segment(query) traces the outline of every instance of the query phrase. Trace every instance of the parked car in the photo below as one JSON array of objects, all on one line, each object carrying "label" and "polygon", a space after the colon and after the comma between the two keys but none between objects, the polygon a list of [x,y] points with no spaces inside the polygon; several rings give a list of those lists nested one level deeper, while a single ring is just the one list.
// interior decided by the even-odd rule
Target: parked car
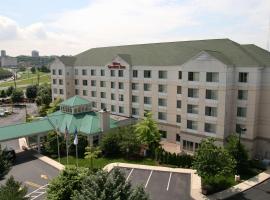
[{"label": "parked car", "polygon": [[1,108],[0,109],[0,117],[4,117],[5,115],[5,109]]}]

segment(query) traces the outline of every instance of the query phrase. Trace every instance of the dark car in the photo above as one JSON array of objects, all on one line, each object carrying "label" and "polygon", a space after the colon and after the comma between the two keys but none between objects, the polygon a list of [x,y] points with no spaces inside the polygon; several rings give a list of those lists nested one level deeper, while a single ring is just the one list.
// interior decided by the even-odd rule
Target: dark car
[{"label": "dark car", "polygon": [[14,162],[16,158],[16,154],[14,149],[10,148],[7,148],[7,147],[3,149],[3,154],[7,157],[9,161]]}]

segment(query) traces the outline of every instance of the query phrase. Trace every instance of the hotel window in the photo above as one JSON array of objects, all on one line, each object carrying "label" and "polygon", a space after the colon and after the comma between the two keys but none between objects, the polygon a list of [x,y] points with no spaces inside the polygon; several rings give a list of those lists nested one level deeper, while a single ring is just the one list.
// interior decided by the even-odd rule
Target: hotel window
[{"label": "hotel window", "polygon": [[100,95],[101,98],[106,98],[106,93],[105,92],[101,92]]},{"label": "hotel window", "polygon": [[59,85],[63,85],[63,80],[61,79],[59,79]]},{"label": "hotel window", "polygon": [[87,90],[83,90],[83,96],[87,96]]},{"label": "hotel window", "polygon": [[111,112],[115,112],[115,105],[111,105]]},{"label": "hotel window", "polygon": [[166,120],[167,118],[167,116],[165,112],[158,112],[158,119],[161,120]]},{"label": "hotel window", "polygon": [[59,76],[60,75],[62,75],[62,70],[60,68],[58,71]]},{"label": "hotel window", "polygon": [[134,95],[132,95],[132,102],[134,103],[138,103],[139,101],[139,97]]},{"label": "hotel window", "polygon": [[159,135],[160,133],[161,138],[167,138],[167,131],[161,130],[159,130]]},{"label": "hotel window", "polygon": [[82,70],[82,75],[87,75],[87,70],[85,69]]},{"label": "hotel window", "polygon": [[115,77],[115,70],[110,70],[110,73],[111,77]]},{"label": "hotel window", "polygon": [[63,94],[63,92],[64,94],[63,89],[59,89],[59,94]]},{"label": "hotel window", "polygon": [[247,108],[245,107],[237,107],[237,117],[246,117],[247,112]]},{"label": "hotel window", "polygon": [[182,94],[182,87],[181,86],[177,86],[177,94]]},{"label": "hotel window", "polygon": [[199,90],[195,88],[188,88],[188,97],[194,98],[198,98],[199,96]]},{"label": "hotel window", "polygon": [[133,73],[133,78],[137,78],[138,76],[138,70],[134,70],[132,71]]},{"label": "hotel window", "polygon": [[188,80],[191,81],[199,81],[199,72],[188,72]]},{"label": "hotel window", "polygon": [[106,104],[105,103],[101,103],[101,109],[104,109],[102,110],[106,109]]},{"label": "hotel window", "polygon": [[137,83],[132,83],[132,90],[138,90],[139,88],[139,84]]},{"label": "hotel window", "polygon": [[79,95],[79,89],[75,89],[75,95]]},{"label": "hotel window", "polygon": [[188,104],[187,107],[187,113],[196,114],[198,114],[198,105],[194,105]]},{"label": "hotel window", "polygon": [[111,100],[115,100],[115,94],[113,93],[111,93]]},{"label": "hotel window", "polygon": [[217,107],[212,107],[206,106],[205,109],[205,115],[208,116],[217,117]]},{"label": "hotel window", "polygon": [[151,97],[144,97],[144,104],[146,104],[150,105],[151,103]]},{"label": "hotel window", "polygon": [[55,79],[53,79],[53,83],[54,85],[57,84],[57,80]]},{"label": "hotel window", "polygon": [[96,70],[92,69],[91,70],[91,76],[95,76],[96,74]]},{"label": "hotel window", "polygon": [[151,91],[151,84],[147,83],[145,83],[144,86],[144,91]]},{"label": "hotel window", "polygon": [[92,97],[96,97],[97,96],[97,92],[95,91],[91,91],[91,95]]},{"label": "hotel window", "polygon": [[248,82],[248,73],[246,72],[239,72],[239,82],[246,83]]},{"label": "hotel window", "polygon": [[92,107],[96,108],[97,107],[97,103],[96,102],[92,102]]},{"label": "hotel window", "polygon": [[159,79],[167,79],[167,71],[158,71],[159,77]]},{"label": "hotel window", "polygon": [[247,100],[248,96],[248,91],[246,90],[238,90],[238,100]]},{"label": "hotel window", "polygon": [[123,82],[119,82],[118,85],[119,90],[120,89],[124,89],[124,83]]},{"label": "hotel window", "polygon": [[187,129],[197,130],[198,129],[198,125],[197,121],[187,120]]},{"label": "hotel window", "polygon": [[182,71],[178,71],[178,79],[182,79]]},{"label": "hotel window", "polygon": [[205,123],[204,127],[204,131],[210,133],[216,133],[216,124],[209,123]]},{"label": "hotel window", "polygon": [[151,70],[144,70],[144,78],[151,78]]},{"label": "hotel window", "polygon": [[163,98],[159,98],[158,101],[158,105],[164,107],[168,106],[167,105],[167,100]]},{"label": "hotel window", "polygon": [[123,106],[119,106],[119,113],[124,113],[124,107]]},{"label": "hotel window", "polygon": [[81,81],[83,82],[83,86],[87,86],[88,85],[88,81],[86,80]]},{"label": "hotel window", "polygon": [[176,115],[176,121],[177,123],[181,123],[181,115]]},{"label": "hotel window", "polygon": [[246,126],[242,124],[236,124],[236,133],[241,134],[245,134],[245,131],[242,131],[243,128],[246,128]]},{"label": "hotel window", "polygon": [[183,149],[189,151],[193,151],[193,149],[194,143],[190,141],[184,140],[183,141]]},{"label": "hotel window", "polygon": [[219,73],[217,72],[207,72],[206,75],[206,82],[219,82]]},{"label": "hotel window", "polygon": [[137,108],[132,108],[132,115],[139,115],[139,109]]},{"label": "hotel window", "polygon": [[96,86],[96,80],[91,80],[91,86]]},{"label": "hotel window", "polygon": [[53,76],[54,75],[56,75],[56,70],[54,68],[52,71]]},{"label": "hotel window", "polygon": [[79,83],[78,79],[75,79],[74,81],[75,85],[78,85]]},{"label": "hotel window", "polygon": [[75,75],[78,75],[78,69],[75,69]]},{"label": "hotel window", "polygon": [[161,93],[167,93],[167,85],[163,85],[159,84],[158,87],[158,92]]},{"label": "hotel window", "polygon": [[100,70],[100,75],[103,76],[105,76],[105,70],[103,69]]},{"label": "hotel window", "polygon": [[104,81],[100,81],[100,87],[106,87],[106,82]]},{"label": "hotel window", "polygon": [[218,98],[218,91],[216,90],[212,90],[206,89],[206,99],[217,100]]},{"label": "hotel window", "polygon": [[57,88],[54,88],[53,91],[54,94],[57,94]]},{"label": "hotel window", "polygon": [[176,106],[179,110],[181,107],[181,100],[177,100],[176,103],[177,104]]},{"label": "hotel window", "polygon": [[114,89],[115,87],[115,82],[111,82],[111,88]]},{"label": "hotel window", "polygon": [[119,101],[124,101],[124,95],[123,94],[119,94]]},{"label": "hotel window", "polygon": [[123,77],[124,75],[123,70],[119,70],[118,73],[118,77]]},{"label": "hotel window", "polygon": [[179,142],[181,141],[180,133],[179,135],[177,132],[176,137],[176,141]]}]

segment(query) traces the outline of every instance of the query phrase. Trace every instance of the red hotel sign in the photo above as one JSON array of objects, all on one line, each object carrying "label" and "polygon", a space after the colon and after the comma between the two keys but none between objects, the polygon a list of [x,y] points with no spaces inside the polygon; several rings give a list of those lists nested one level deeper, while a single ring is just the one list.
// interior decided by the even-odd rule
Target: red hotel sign
[{"label": "red hotel sign", "polygon": [[108,68],[113,69],[125,69],[126,67],[121,65],[120,63],[116,62],[112,62],[112,65],[108,65]]}]

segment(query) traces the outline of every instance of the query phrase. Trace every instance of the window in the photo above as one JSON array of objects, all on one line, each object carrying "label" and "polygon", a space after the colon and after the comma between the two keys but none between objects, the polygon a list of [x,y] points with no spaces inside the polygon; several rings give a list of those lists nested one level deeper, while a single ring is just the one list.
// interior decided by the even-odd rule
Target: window
[{"label": "window", "polygon": [[115,94],[113,93],[111,93],[111,100],[115,100]]},{"label": "window", "polygon": [[79,84],[79,80],[77,79],[74,80],[76,86],[77,85]]},{"label": "window", "polygon": [[208,99],[217,100],[218,98],[218,91],[216,90],[212,90],[206,89],[206,99]]},{"label": "window", "polygon": [[188,97],[194,98],[198,98],[199,96],[199,90],[194,88],[188,88]]},{"label": "window", "polygon": [[100,75],[103,76],[105,76],[105,70],[103,69],[100,70]]},{"label": "window", "polygon": [[120,89],[124,89],[124,83],[123,82],[119,82],[118,85],[119,90]]},{"label": "window", "polygon": [[183,149],[189,151],[193,151],[193,149],[194,143],[190,141],[184,140],[183,141]]},{"label": "window", "polygon": [[132,95],[132,102],[135,103],[139,102],[139,97],[134,95]]},{"label": "window", "polygon": [[188,104],[187,107],[187,113],[196,114],[198,114],[198,105],[194,105]]},{"label": "window", "polygon": [[144,78],[151,78],[151,70],[144,70]]},{"label": "window", "polygon": [[96,74],[96,70],[92,69],[91,70],[91,76],[95,76]]},{"label": "window", "polygon": [[124,95],[123,94],[119,94],[119,101],[124,101]]},{"label": "window", "polygon": [[182,79],[182,71],[178,71],[178,79]]},{"label": "window", "polygon": [[123,77],[124,73],[123,74],[123,70],[119,70],[118,73],[118,77]]},{"label": "window", "polygon": [[124,113],[124,107],[123,106],[119,106],[119,113]]},{"label": "window", "polygon": [[82,70],[82,75],[87,75],[87,70],[85,69]]},{"label": "window", "polygon": [[160,133],[161,138],[167,138],[167,131],[161,130],[159,130],[159,135]]},{"label": "window", "polygon": [[54,75],[56,75],[56,70],[54,68],[52,71],[53,76]]},{"label": "window", "polygon": [[63,92],[64,94],[63,89],[59,89],[59,94],[63,94]]},{"label": "window", "polygon": [[165,112],[158,112],[158,119],[161,120],[166,120],[167,118],[167,116]]},{"label": "window", "polygon": [[191,81],[199,81],[199,72],[188,72],[188,80]]},{"label": "window", "polygon": [[96,86],[96,80],[91,80],[91,86]]},{"label": "window", "polygon": [[53,84],[57,84],[57,80],[55,79],[53,79]]},{"label": "window", "polygon": [[91,91],[91,95],[92,97],[96,97],[97,95],[96,91]]},{"label": "window", "polygon": [[163,85],[159,84],[158,87],[158,92],[161,93],[166,93],[167,91],[167,85]]},{"label": "window", "polygon": [[238,99],[241,100],[247,100],[248,96],[248,91],[246,90],[238,90]]},{"label": "window", "polygon": [[237,107],[237,117],[246,117],[247,112],[247,108],[245,107]]},{"label": "window", "polygon": [[61,79],[59,79],[59,85],[63,85],[63,80]]},{"label": "window", "polygon": [[59,76],[60,75],[62,75],[62,70],[60,68],[58,71]]},{"label": "window", "polygon": [[144,104],[151,104],[151,97],[144,97]]},{"label": "window", "polygon": [[53,91],[54,94],[57,94],[57,88],[54,88]]},{"label": "window", "polygon": [[216,133],[216,124],[209,123],[205,123],[204,130],[206,132],[212,133]]},{"label": "window", "polygon": [[87,90],[83,90],[83,96],[87,96]]},{"label": "window", "polygon": [[78,69],[75,69],[75,75],[78,75]]},{"label": "window", "polygon": [[105,92],[101,92],[100,95],[101,98],[106,98],[106,93]]},{"label": "window", "polygon": [[151,84],[147,83],[145,83],[144,86],[144,91],[151,91]]},{"label": "window", "polygon": [[88,81],[86,80],[81,81],[83,82],[83,86],[87,86],[88,85]]},{"label": "window", "polygon": [[104,81],[100,81],[100,87],[106,87],[106,82]]},{"label": "window", "polygon": [[216,107],[212,107],[206,106],[205,109],[205,115],[208,116],[217,117],[217,108]]},{"label": "window", "polygon": [[134,70],[132,71],[133,75],[133,78],[137,78],[138,76],[138,70]]},{"label": "window", "polygon": [[110,70],[110,73],[111,77],[115,77],[115,70]]},{"label": "window", "polygon": [[163,107],[167,106],[167,100],[163,98],[159,98],[158,100],[158,104],[159,106],[163,106]]},{"label": "window", "polygon": [[219,82],[219,73],[217,72],[207,72],[206,75],[206,82]]},{"label": "window", "polygon": [[241,134],[245,134],[245,131],[242,131],[242,129],[246,128],[245,125],[241,124],[236,124],[236,133]]},{"label": "window", "polygon": [[138,90],[139,88],[139,84],[137,83],[132,83],[132,90]]},{"label": "window", "polygon": [[101,103],[101,109],[104,109],[102,110],[106,109],[106,104],[105,103]]},{"label": "window", "polygon": [[115,112],[115,105],[111,105],[111,112]]},{"label": "window", "polygon": [[246,72],[239,72],[239,82],[246,83],[248,82],[248,73]]},{"label": "window", "polygon": [[139,109],[137,108],[132,108],[132,115],[139,115]]},{"label": "window", "polygon": [[111,88],[114,89],[115,87],[115,82],[111,82]]},{"label": "window", "polygon": [[75,95],[79,95],[79,89],[75,89]]},{"label": "window", "polygon": [[187,129],[197,130],[198,126],[197,122],[196,121],[188,120],[187,121]]},{"label": "window", "polygon": [[177,123],[181,123],[181,115],[176,115],[176,121]]},{"label": "window", "polygon": [[96,102],[92,102],[92,107],[96,108],[97,107],[97,103]]},{"label": "window", "polygon": [[159,79],[167,79],[167,71],[160,71],[158,73],[159,75]]},{"label": "window", "polygon": [[181,138],[180,139],[180,134],[177,133],[176,136],[176,141],[179,142],[180,142]]},{"label": "window", "polygon": [[177,104],[176,106],[179,110],[181,107],[181,100],[177,100],[176,103]]},{"label": "window", "polygon": [[182,87],[181,86],[177,86],[177,94],[182,94]]}]

